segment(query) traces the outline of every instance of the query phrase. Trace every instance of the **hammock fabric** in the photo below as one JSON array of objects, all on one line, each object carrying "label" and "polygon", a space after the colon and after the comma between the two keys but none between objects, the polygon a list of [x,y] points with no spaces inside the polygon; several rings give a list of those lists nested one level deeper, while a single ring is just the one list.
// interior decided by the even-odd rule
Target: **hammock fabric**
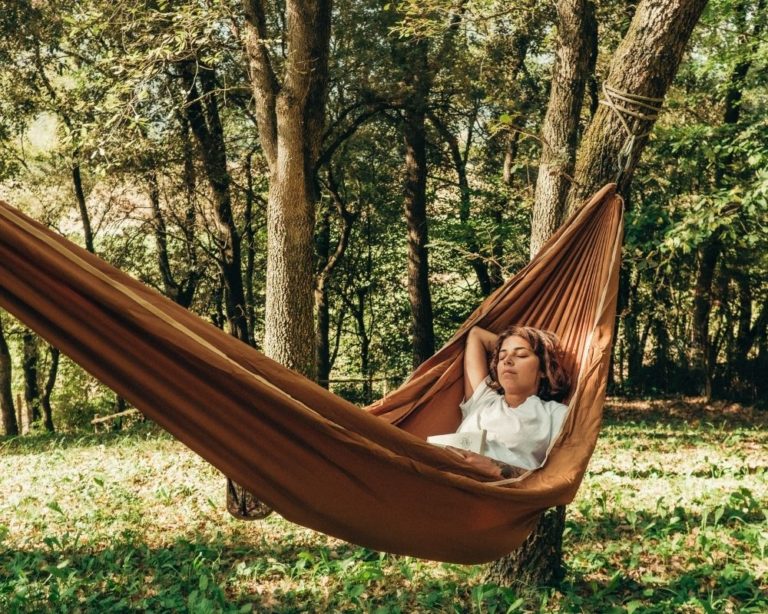
[{"label": "hammock fabric", "polygon": [[[614,321],[622,227],[622,203],[612,183],[601,190],[552,238],[532,262],[482,303],[457,333],[434,357],[422,364],[400,389],[363,411],[239,341],[7,205],[0,203],[0,304],[197,453],[291,521],[373,549],[451,562],[468,563],[491,561],[521,545],[544,508],[572,501],[598,437]],[[464,337],[474,324],[496,331],[516,322],[556,331],[570,356],[570,369],[579,378],[565,422],[543,468],[504,482],[491,482],[453,453],[425,443],[424,435],[452,432],[459,423]]]}]

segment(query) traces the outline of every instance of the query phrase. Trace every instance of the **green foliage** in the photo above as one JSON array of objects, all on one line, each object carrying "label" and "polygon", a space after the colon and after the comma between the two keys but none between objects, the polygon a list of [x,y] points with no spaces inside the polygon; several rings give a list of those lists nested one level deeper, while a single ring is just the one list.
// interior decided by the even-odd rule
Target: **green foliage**
[{"label": "green foliage", "polygon": [[239,523],[224,513],[222,476],[180,444],[145,423],[122,435],[40,435],[0,441],[0,487],[6,495],[0,502],[0,610],[12,612],[61,611],[163,611],[236,612],[359,611],[398,613],[437,611],[457,612],[718,612],[722,611],[761,612],[767,607],[765,557],[768,541],[765,417],[758,414],[724,414],[711,407],[657,402],[608,406],[604,432],[581,490],[568,512],[564,542],[567,576],[559,588],[500,587],[483,582],[484,566],[459,566],[379,553],[302,529],[275,516],[261,523]]},{"label": "green foliage", "polygon": [[[427,51],[427,122],[429,253],[436,347],[444,343],[483,297],[473,263],[482,262],[510,275],[526,264],[540,141],[537,136],[547,106],[556,39],[555,12],[551,3],[486,1],[343,1],[334,4],[324,155],[316,177],[320,195],[317,216],[330,209],[331,249],[341,237],[341,223],[330,187],[330,174],[347,209],[356,213],[348,248],[328,281],[334,379],[380,377],[401,382],[412,369],[405,224],[403,217],[403,112],[413,95],[413,49],[422,43]],[[214,91],[199,102],[215,99],[221,118],[231,181],[233,214],[244,239],[243,269],[250,292],[255,346],[262,340],[266,265],[265,211],[270,178],[257,129],[243,39],[243,5],[233,0],[197,3],[167,0],[116,5],[102,0],[53,2],[14,1],[0,17],[0,195],[77,242],[83,243],[82,219],[73,195],[72,165],[79,167],[98,254],[162,292],[172,294],[161,274],[159,236],[166,238],[170,276],[177,282],[196,280],[191,309],[222,327],[221,282],[215,262],[220,240],[201,155],[184,116],[190,102],[181,74],[185,68],[216,76]],[[699,391],[702,377],[691,365],[692,313],[701,250],[714,241],[720,246],[708,329],[717,394],[753,400],[767,397],[758,373],[765,365],[767,332],[758,312],[768,298],[768,144],[765,17],[756,0],[744,3],[710,2],[646,149],[629,195],[614,390],[657,394]],[[54,392],[56,423],[65,427],[83,426],[94,413],[109,413],[114,397],[66,365]],[[585,129],[614,49],[628,26],[635,4],[602,2],[596,7],[600,30],[598,62],[582,116]],[[281,2],[267,9],[265,46],[279,75],[286,55]],[[353,385],[336,389],[355,401],[366,402],[369,392]],[[455,139],[467,181],[462,187],[449,137]],[[726,105],[738,91],[738,119],[725,121]],[[150,205],[155,185],[159,217]],[[752,344],[744,351],[739,326]],[[17,367],[15,395],[21,384]]]}]

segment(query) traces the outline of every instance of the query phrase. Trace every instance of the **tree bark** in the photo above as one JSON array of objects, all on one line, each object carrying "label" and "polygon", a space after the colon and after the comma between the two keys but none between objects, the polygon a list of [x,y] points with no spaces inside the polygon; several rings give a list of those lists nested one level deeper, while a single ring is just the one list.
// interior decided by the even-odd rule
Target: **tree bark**
[{"label": "tree bark", "polygon": [[245,24],[245,43],[260,139],[270,171],[269,198],[267,208],[268,244],[264,351],[273,359],[308,376],[315,375],[315,351],[306,351],[314,345],[313,299],[314,277],[313,255],[314,233],[314,209],[317,199],[316,170],[323,130],[327,87],[331,0],[287,0],[285,35],[287,55],[282,83],[275,72],[266,42],[268,35],[266,14],[261,0],[244,0]]},{"label": "tree bark", "polygon": [[416,367],[432,355],[435,349],[432,304],[429,283],[429,269],[427,245],[428,241],[428,231],[426,209],[426,142],[424,106],[405,110],[404,132],[405,144],[405,187],[404,210],[407,227],[407,244],[408,262],[407,271],[409,300],[411,308],[411,328],[413,351],[413,366]]},{"label": "tree bark", "polygon": [[[560,0],[556,5],[558,16],[558,41],[549,102],[542,130],[543,146],[535,194],[530,247],[531,259],[537,254],[541,246],[562,223],[564,215],[563,211],[575,155],[580,113],[590,66],[594,65],[592,58],[596,28],[593,4],[587,0]],[[520,548],[492,564],[488,572],[489,578],[505,585],[519,580],[528,583],[549,583],[562,577],[562,537],[565,519],[565,506],[559,506],[544,513],[532,534]]]},{"label": "tree bark", "polygon": [[[606,82],[618,90],[651,98],[663,98],[672,82],[691,34],[706,4],[706,0],[642,0],[638,5],[627,33],[614,54]],[[617,160],[627,138],[622,122],[614,111],[605,105],[600,105],[584,136],[578,151],[573,184],[568,194],[567,209],[569,214],[576,210],[588,197],[617,176]],[[619,193],[628,194],[633,174],[647,141],[647,135],[637,138],[626,168],[621,177],[618,186]],[[647,119],[636,126],[639,134],[648,134],[656,121]]]},{"label": "tree bark", "polygon": [[231,180],[228,169],[223,127],[220,120],[214,68],[187,62],[180,65],[180,73],[186,93],[186,112],[189,125],[196,139],[206,175],[216,205],[218,262],[225,288],[224,304],[230,334],[247,343],[249,339],[241,267],[241,239],[233,217],[231,198]]},{"label": "tree bark", "polygon": [[30,329],[25,329],[22,335],[23,353],[23,358],[22,369],[25,383],[24,396],[28,414],[32,423],[38,422],[41,417],[41,410],[40,393],[38,379],[38,360],[39,356],[37,339],[34,333]]},{"label": "tree bark", "polygon": [[566,199],[570,188],[577,143],[578,129],[586,82],[590,75],[589,67],[594,65],[593,55],[597,33],[594,4],[587,0],[560,0],[556,5],[558,17],[558,42],[549,101],[541,132],[543,145],[539,165],[533,210],[530,249],[531,259],[535,256],[546,241],[564,221]]},{"label": "tree bark", "polygon": [[[671,84],[691,33],[707,0],[672,0],[662,3],[657,0],[643,0],[638,6],[629,29],[614,55],[607,83],[620,90],[649,97],[662,98]],[[615,163],[626,139],[620,119],[604,105],[600,105],[579,147],[574,173],[574,181],[569,191],[566,208],[571,214],[586,198],[616,176]],[[528,583],[555,580],[561,563],[563,522],[557,519],[564,516],[564,509],[543,515],[534,532],[531,545],[521,553],[520,559],[546,561],[542,568],[530,562],[531,572],[527,574]],[[626,193],[630,184],[632,175],[647,139],[641,136],[632,152],[629,165],[619,184],[620,192]],[[653,121],[645,121],[641,129],[646,132],[651,129]],[[509,573],[499,576],[506,583],[514,580]],[[510,569],[517,571],[521,566],[510,565]],[[537,557],[532,554],[542,552],[543,556]]]},{"label": "tree bark", "polygon": [[564,577],[564,569],[562,560],[562,536],[565,526],[565,506],[559,506],[545,511],[534,530],[517,551],[490,564],[484,581],[503,586],[508,586],[517,583],[530,586],[555,584]]},{"label": "tree bark", "polygon": [[41,398],[41,404],[43,409],[44,419],[44,426],[48,432],[55,432],[52,414],[51,397],[55,384],[57,378],[60,354],[60,351],[55,346],[49,346],[51,360],[46,381]]},{"label": "tree bark", "polygon": [[318,235],[318,257],[321,268],[316,277],[315,290],[315,305],[317,312],[316,339],[316,363],[317,377],[320,384],[327,388],[331,368],[330,349],[330,311],[328,291],[328,281],[341,260],[347,248],[352,227],[357,215],[348,211],[333,173],[329,168],[328,177],[328,189],[336,206],[342,225],[340,236],[333,253],[330,248],[330,224],[331,212],[330,208],[324,209],[321,219]]},{"label": "tree bark", "polygon": [[698,385],[698,393],[709,399],[712,393],[712,383],[710,375],[709,361],[710,351],[709,324],[712,305],[712,286],[715,270],[722,246],[718,236],[713,236],[698,249],[698,267],[695,280],[694,289],[692,332],[691,343],[691,366],[695,380]]},{"label": "tree bark", "polygon": [[[471,212],[471,193],[467,171],[467,159],[462,154],[458,139],[434,114],[430,114],[431,123],[435,126],[447,144],[458,182],[460,199],[459,206],[459,220],[464,227],[466,247],[470,255],[469,263],[475,272],[482,294],[486,297],[501,284],[494,284],[497,280],[491,277],[488,263],[481,252],[474,230],[469,224]],[[470,120],[474,123],[476,116],[476,112]]]},{"label": "tree bark", "polygon": [[17,420],[12,391],[12,360],[9,347],[6,340],[2,315],[0,313],[0,413],[2,420],[3,434],[7,436],[14,436],[19,434],[19,421]]}]

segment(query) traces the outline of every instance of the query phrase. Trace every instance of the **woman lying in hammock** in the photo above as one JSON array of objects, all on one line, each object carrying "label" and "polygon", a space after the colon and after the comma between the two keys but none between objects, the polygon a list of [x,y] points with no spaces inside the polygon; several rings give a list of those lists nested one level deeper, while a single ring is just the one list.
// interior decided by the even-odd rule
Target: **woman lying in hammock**
[{"label": "woman lying in hammock", "polygon": [[530,327],[513,327],[506,328],[500,335],[474,326],[468,334],[465,351],[464,372],[465,400],[461,404],[463,419],[457,433],[487,430],[484,455],[454,448],[471,464],[500,479],[511,477],[515,468],[536,469],[542,465],[552,439],[558,435],[568,407],[560,402],[567,397],[570,387],[570,379],[562,364],[562,350],[556,335]]}]

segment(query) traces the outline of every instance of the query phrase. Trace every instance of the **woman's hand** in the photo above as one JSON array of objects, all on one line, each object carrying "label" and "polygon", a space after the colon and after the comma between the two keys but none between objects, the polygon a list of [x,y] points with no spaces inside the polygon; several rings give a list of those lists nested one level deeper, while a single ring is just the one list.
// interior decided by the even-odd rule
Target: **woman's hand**
[{"label": "woman's hand", "polygon": [[469,464],[483,473],[494,479],[506,479],[502,469],[508,466],[489,457],[466,450],[449,446],[448,449],[458,454]]}]

